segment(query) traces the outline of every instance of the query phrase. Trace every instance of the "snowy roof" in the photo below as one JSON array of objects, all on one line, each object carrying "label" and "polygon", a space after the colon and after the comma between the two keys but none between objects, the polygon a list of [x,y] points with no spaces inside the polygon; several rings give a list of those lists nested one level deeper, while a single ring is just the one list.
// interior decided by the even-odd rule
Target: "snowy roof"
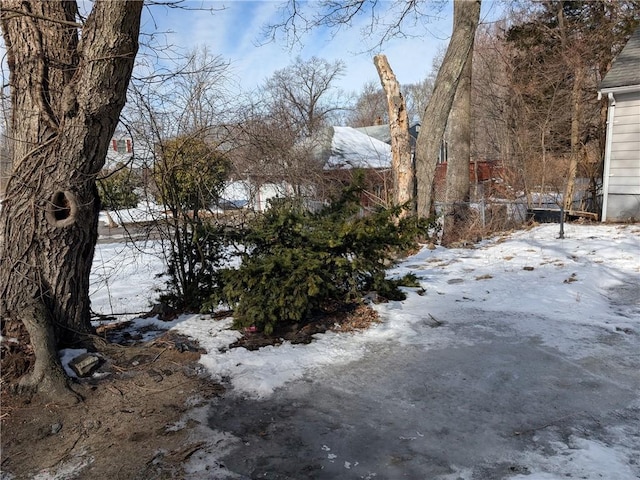
[{"label": "snowy roof", "polygon": [[640,85],[640,26],[634,32],[623,49],[614,60],[611,68],[604,78],[600,85],[600,90],[614,90],[621,87],[626,87]]},{"label": "snowy roof", "polygon": [[391,142],[391,135],[390,128],[388,124],[382,125],[375,125],[362,127],[358,127],[355,129],[371,137],[375,138],[388,144],[392,143]]},{"label": "snowy roof", "polygon": [[388,144],[367,135],[351,127],[332,127],[333,134],[331,137],[331,147],[328,158],[325,164],[325,169],[340,169],[363,168],[385,169],[391,167],[391,148]]},{"label": "snowy roof", "polygon": [[[390,127],[388,124],[378,125],[359,127],[355,129],[369,136],[377,139],[388,144],[391,144],[391,134]],[[415,145],[420,128],[420,122],[415,122],[409,125],[409,132],[411,144]]]}]

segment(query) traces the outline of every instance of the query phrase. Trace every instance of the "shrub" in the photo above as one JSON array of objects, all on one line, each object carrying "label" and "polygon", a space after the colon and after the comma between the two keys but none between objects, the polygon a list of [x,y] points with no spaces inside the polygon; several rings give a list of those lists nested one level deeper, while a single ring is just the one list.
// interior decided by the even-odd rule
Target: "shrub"
[{"label": "shrub", "polygon": [[176,216],[183,212],[187,212],[191,215],[195,215],[202,210],[206,210],[216,202],[227,178],[230,166],[229,162],[224,153],[215,148],[198,136],[194,135],[174,138],[163,142],[159,147],[160,151],[156,162],[154,166],[153,177],[156,189],[156,200],[170,209]]},{"label": "shrub", "polygon": [[166,291],[158,299],[176,311],[199,311],[204,302],[219,288],[219,275],[221,266],[226,263],[226,242],[222,227],[209,223],[202,222],[192,224],[190,229],[184,229],[172,239],[169,248]]},{"label": "shrub", "polygon": [[310,212],[291,199],[280,199],[273,203],[270,209],[250,225],[244,239],[247,250],[238,269],[226,269],[221,272],[222,288],[221,297],[213,296],[209,305],[215,305],[221,300],[233,307],[236,327],[254,326],[268,334],[272,333],[278,324],[303,322],[312,314],[331,304],[359,301],[365,292],[375,290],[397,299],[404,298],[397,284],[385,278],[385,269],[395,252],[409,248],[423,223],[411,218],[399,223],[395,222],[399,209],[380,209],[367,214],[361,212],[359,197],[361,188],[355,185],[346,189],[338,200],[317,213]]},{"label": "shrub", "polygon": [[170,139],[159,145],[152,178],[155,183],[156,199],[171,213],[164,226],[165,239],[164,243],[168,266],[167,291],[160,297],[161,301],[178,311],[198,311],[204,302],[218,287],[218,269],[224,260],[225,253],[224,225],[218,224],[210,208],[217,201],[230,167],[229,161],[222,152],[211,145],[198,134]]},{"label": "shrub", "polygon": [[108,210],[116,210],[136,207],[140,198],[135,191],[140,181],[131,169],[123,165],[119,165],[112,171],[106,170],[102,172],[102,177],[98,179],[97,186],[102,208]]}]

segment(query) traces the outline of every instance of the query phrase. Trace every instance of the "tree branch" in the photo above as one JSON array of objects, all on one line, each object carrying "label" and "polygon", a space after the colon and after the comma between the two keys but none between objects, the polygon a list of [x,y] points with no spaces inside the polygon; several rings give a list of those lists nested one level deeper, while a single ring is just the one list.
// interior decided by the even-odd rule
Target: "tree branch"
[{"label": "tree branch", "polygon": [[10,19],[21,16],[24,16],[40,20],[42,20],[75,28],[83,28],[83,23],[72,22],[64,20],[56,19],[33,13],[15,9],[0,6],[0,15],[4,15],[4,11],[5,12],[16,14],[13,16],[6,16],[5,19]]}]

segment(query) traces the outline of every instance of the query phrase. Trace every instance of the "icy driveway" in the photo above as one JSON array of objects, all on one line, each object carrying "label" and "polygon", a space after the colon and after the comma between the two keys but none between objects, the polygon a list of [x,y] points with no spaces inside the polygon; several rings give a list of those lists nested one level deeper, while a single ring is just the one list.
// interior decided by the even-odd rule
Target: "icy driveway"
[{"label": "icy driveway", "polygon": [[[228,376],[235,391],[208,407],[208,423],[218,441],[192,458],[193,478],[339,479],[556,480],[569,478],[623,480],[640,478],[640,248],[639,227],[570,227],[565,241],[556,240],[556,225],[518,233],[503,241],[488,243],[475,250],[425,250],[396,269],[400,273],[411,271],[418,275],[426,292],[379,307],[384,323],[345,342],[344,337],[318,339],[317,345],[295,348],[289,346],[252,353],[238,349],[222,355],[211,353],[202,362],[221,376]],[[328,360],[322,367],[305,366],[296,378],[294,364],[305,361],[305,352],[324,349]],[[278,377],[280,366],[288,382],[269,392],[269,379]],[[213,457],[227,468],[211,468]],[[337,363],[330,363],[333,356],[344,358]]]},{"label": "icy driveway", "polygon": [[556,472],[556,476],[532,476],[526,478],[584,478],[629,479],[640,478],[640,465],[636,464],[640,450],[639,349],[610,337],[612,347],[604,362],[593,356],[576,363],[557,350],[540,346],[538,340],[509,329],[494,334],[495,325],[510,320],[475,310],[458,310],[448,328],[460,341],[445,348],[427,350],[394,342],[373,345],[362,359],[345,367],[334,367],[287,385],[265,401],[222,399],[210,409],[209,424],[243,440],[224,461],[227,468],[248,478],[289,479],[315,478],[320,479],[502,479],[546,470]]}]

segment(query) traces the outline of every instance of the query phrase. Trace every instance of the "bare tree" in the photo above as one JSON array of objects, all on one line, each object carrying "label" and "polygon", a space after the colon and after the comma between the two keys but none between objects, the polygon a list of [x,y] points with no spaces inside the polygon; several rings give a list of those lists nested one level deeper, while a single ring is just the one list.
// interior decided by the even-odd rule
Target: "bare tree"
[{"label": "bare tree", "polygon": [[164,304],[177,310],[198,310],[211,293],[216,284],[215,271],[221,261],[222,241],[217,215],[220,196],[229,171],[229,154],[234,148],[234,135],[231,126],[236,114],[232,93],[228,90],[227,63],[221,57],[212,55],[205,47],[191,51],[183,60],[174,59],[177,71],[169,72],[152,82],[147,78],[135,79],[130,87],[129,102],[125,108],[123,119],[137,143],[134,153],[134,163],[142,165],[147,173],[147,198],[152,197],[165,208],[163,212],[149,211],[155,218],[153,233],[159,235],[168,269],[168,290],[160,297]]},{"label": "bare tree", "polygon": [[13,140],[13,165],[0,215],[1,242],[0,247],[0,315],[6,328],[14,328],[22,321],[27,329],[35,355],[35,363],[31,372],[22,378],[20,386],[35,389],[58,402],[74,397],[66,387],[66,378],[57,356],[57,348],[91,332],[89,294],[89,277],[96,240],[99,203],[94,179],[104,164],[107,149],[123,106],[137,51],[142,1],[114,2],[97,0],[84,24],[80,24],[76,2],[5,0],[0,8],[0,20],[8,56],[12,107],[11,135]]},{"label": "bare tree", "polygon": [[416,83],[402,85],[401,87],[404,94],[407,107],[407,113],[410,124],[413,124],[420,121],[422,115],[425,110],[431,96],[433,89],[433,83],[434,79],[428,77],[421,81]]},{"label": "bare tree", "polygon": [[[387,98],[389,122],[391,138],[393,185],[393,201],[395,205],[404,205],[413,200],[414,194],[414,172],[409,130],[409,122],[405,100],[401,92],[399,83],[389,64],[385,55],[375,55],[374,62]],[[410,212],[405,209],[401,214],[402,218]]]},{"label": "bare tree", "polygon": [[439,149],[458,84],[462,75],[469,53],[472,49],[476,30],[479,22],[480,0],[454,0],[454,22],[452,36],[440,69],[436,79],[432,95],[422,117],[422,123],[417,142],[415,155],[417,187],[417,215],[424,218],[430,217],[433,198],[433,185]]},{"label": "bare tree", "polygon": [[[502,168],[502,175],[509,175],[509,186],[519,190],[524,190],[524,178],[520,175],[516,178],[511,177],[523,169],[521,156],[516,155],[513,132],[514,128],[512,103],[514,98],[509,86],[510,56],[508,47],[501,39],[501,33],[505,28],[506,22],[502,21],[479,27],[474,44],[472,86],[473,118],[472,155],[477,161],[486,161]],[[476,198],[482,193],[476,182],[474,194]],[[501,196],[509,193],[503,189]]]},{"label": "bare tree", "polygon": [[[416,148],[417,212],[419,216],[428,217],[431,209],[433,180],[440,146],[455,93],[468,53],[472,48],[474,38],[480,15],[480,0],[455,0],[454,5],[454,24],[452,37],[440,70],[436,79],[432,96],[422,116],[422,124]],[[409,20],[428,19],[423,2],[412,2],[396,1],[383,5],[383,1],[351,0],[343,3],[333,0],[321,0],[310,14],[298,0],[288,0],[286,14],[282,23],[269,27],[272,35],[281,29],[287,34],[290,41],[299,42],[302,35],[311,29],[321,26],[336,28],[349,24],[359,15],[369,15],[370,22],[365,34],[378,36],[378,46],[390,38],[403,35],[403,28]]]},{"label": "bare tree", "polygon": [[[511,53],[509,86],[514,100],[512,117],[517,143],[524,157],[523,162],[528,172],[528,181],[535,177],[531,173],[537,173],[536,186],[540,191],[549,185],[558,197],[564,195],[564,208],[571,209],[576,175],[590,176],[590,192],[594,198],[591,203],[595,207],[596,188],[601,164],[593,159],[601,158],[604,146],[605,103],[599,101],[593,94],[616,54],[634,29],[640,24],[640,4],[637,0],[603,1],[576,1],[552,0],[528,5],[515,12],[505,38]],[[536,136],[531,135],[532,125],[536,125]]]},{"label": "bare tree", "polygon": [[[347,117],[347,125],[354,127],[363,127],[388,123],[388,107],[386,95],[378,82],[367,82],[356,97],[353,107]],[[405,100],[409,125],[418,122],[428,103],[433,88],[434,77],[429,76],[420,82],[400,85]],[[439,67],[439,63],[434,67],[436,72]]]},{"label": "bare tree", "polygon": [[278,185],[281,194],[285,194],[288,187],[285,183],[292,189],[291,194],[305,190],[304,186],[314,184],[319,178],[323,166],[316,161],[316,153],[322,149],[327,133],[325,129],[321,129],[310,136],[300,129],[299,124],[291,120],[291,115],[280,105],[266,104],[254,99],[242,108],[242,112],[237,124],[238,131],[235,137],[235,146],[231,154],[235,178],[250,180],[250,187],[257,192],[264,184]]},{"label": "bare tree", "polygon": [[339,61],[331,62],[317,57],[313,57],[306,61],[299,57],[290,66],[277,71],[267,80],[264,88],[271,110],[281,109],[283,115],[288,115],[298,128],[303,136],[310,137],[324,126],[330,125],[333,117],[344,109],[338,93],[335,89],[335,82],[343,75],[345,67],[343,62]]},{"label": "bare tree", "polygon": [[362,37],[372,41],[370,49],[362,48],[370,51],[385,44],[390,39],[400,37],[407,38],[423,34],[423,26],[441,11],[445,2],[435,1],[430,2],[397,0],[388,1],[372,0],[319,0],[315,2],[305,2],[298,0],[287,0],[282,9],[284,18],[280,23],[266,26],[264,33],[268,40],[274,41],[280,31],[284,33],[288,44],[293,45],[303,42],[303,37],[315,28],[326,27],[334,31],[346,26],[351,26],[358,17],[365,19],[361,29]]},{"label": "bare tree", "polygon": [[307,193],[310,186],[319,187],[322,182],[322,166],[319,160],[330,138],[330,127],[338,122],[346,109],[342,93],[334,84],[343,73],[344,65],[341,61],[331,62],[315,57],[305,61],[298,57],[291,65],[274,73],[257,92],[253,93],[242,109],[243,113],[237,120],[237,142],[232,157],[235,175],[241,178],[250,178],[252,186],[258,191],[261,185],[268,183],[282,195],[301,195]]},{"label": "bare tree", "polygon": [[388,110],[386,96],[380,85],[372,81],[366,83],[362,88],[356,99],[353,107],[347,118],[347,125],[354,127],[363,127],[388,123]]}]

